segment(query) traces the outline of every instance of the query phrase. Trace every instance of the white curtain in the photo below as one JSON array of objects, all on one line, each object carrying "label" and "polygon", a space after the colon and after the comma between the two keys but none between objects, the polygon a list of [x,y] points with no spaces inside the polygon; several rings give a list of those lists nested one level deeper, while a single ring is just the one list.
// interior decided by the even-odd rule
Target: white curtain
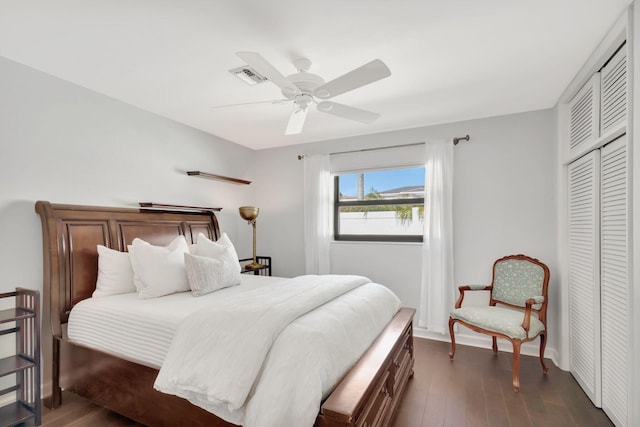
[{"label": "white curtain", "polygon": [[451,140],[426,142],[424,224],[423,259],[420,305],[418,315],[418,326],[425,328],[433,332],[444,334],[448,329],[448,322],[449,312],[453,308],[455,295],[453,273],[453,232],[452,228],[453,146]]},{"label": "white curtain", "polygon": [[332,187],[329,155],[304,155],[304,233],[306,274],[330,274],[330,243],[332,232]]}]

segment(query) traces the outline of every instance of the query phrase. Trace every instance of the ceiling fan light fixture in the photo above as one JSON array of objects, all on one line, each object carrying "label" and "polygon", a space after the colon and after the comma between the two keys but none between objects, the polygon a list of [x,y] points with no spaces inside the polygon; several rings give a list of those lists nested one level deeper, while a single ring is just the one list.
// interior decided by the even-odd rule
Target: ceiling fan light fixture
[{"label": "ceiling fan light fixture", "polygon": [[298,106],[300,110],[306,110],[311,103],[313,103],[313,99],[310,95],[302,94],[295,97],[294,103]]}]

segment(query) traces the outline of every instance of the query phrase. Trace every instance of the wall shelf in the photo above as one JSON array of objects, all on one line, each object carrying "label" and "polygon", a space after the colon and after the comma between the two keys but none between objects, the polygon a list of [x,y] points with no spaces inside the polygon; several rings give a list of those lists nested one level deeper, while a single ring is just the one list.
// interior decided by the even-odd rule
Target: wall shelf
[{"label": "wall shelf", "polygon": [[251,184],[251,181],[244,180],[236,178],[229,177],[198,171],[187,171],[187,175],[210,179],[227,182],[238,184],[248,185]]},{"label": "wall shelf", "polygon": [[218,212],[222,210],[222,208],[212,207],[188,206],[184,205],[164,204],[160,203],[148,202],[139,202],[139,206],[147,209],[166,210],[184,210],[207,211],[214,211]]}]

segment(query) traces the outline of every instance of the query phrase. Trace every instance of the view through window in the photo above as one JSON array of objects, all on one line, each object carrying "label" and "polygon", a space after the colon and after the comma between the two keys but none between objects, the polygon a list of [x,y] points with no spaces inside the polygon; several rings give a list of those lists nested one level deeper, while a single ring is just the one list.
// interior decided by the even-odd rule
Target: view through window
[{"label": "view through window", "polygon": [[377,241],[412,241],[421,242],[423,237],[424,189],[425,171],[424,167],[355,172],[336,175],[334,183],[335,196],[334,219],[334,236],[336,240]]}]

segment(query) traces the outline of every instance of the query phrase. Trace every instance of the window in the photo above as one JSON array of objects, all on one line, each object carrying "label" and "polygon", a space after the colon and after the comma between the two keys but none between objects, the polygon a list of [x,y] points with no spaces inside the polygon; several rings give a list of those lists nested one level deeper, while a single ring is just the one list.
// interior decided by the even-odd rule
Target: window
[{"label": "window", "polygon": [[425,170],[423,166],[413,168],[391,169],[338,174],[334,178],[334,236],[335,240],[372,241],[401,241],[422,242],[423,234],[424,190]]}]

